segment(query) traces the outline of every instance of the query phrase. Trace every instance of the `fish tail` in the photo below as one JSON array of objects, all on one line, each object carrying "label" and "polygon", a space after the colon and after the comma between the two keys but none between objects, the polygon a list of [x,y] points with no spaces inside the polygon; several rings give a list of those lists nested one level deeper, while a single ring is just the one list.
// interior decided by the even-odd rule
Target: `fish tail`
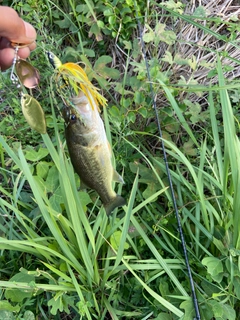
[{"label": "fish tail", "polygon": [[105,209],[107,215],[110,215],[113,210],[118,207],[125,205],[126,203],[125,199],[121,196],[120,195],[116,195],[110,202],[104,205]]}]

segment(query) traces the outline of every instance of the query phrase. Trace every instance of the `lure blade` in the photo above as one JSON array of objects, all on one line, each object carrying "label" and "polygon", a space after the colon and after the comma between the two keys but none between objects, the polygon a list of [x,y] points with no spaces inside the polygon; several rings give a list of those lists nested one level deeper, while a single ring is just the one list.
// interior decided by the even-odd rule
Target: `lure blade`
[{"label": "lure blade", "polygon": [[39,71],[26,61],[21,59],[18,59],[16,62],[16,67],[15,65],[16,71],[16,72],[20,81],[25,87],[30,88],[35,88],[38,86],[40,79]]},{"label": "lure blade", "polygon": [[27,122],[30,126],[33,129],[42,134],[46,133],[46,124],[44,112],[41,106],[37,100],[31,96],[27,94],[22,94],[21,99],[22,112]]}]

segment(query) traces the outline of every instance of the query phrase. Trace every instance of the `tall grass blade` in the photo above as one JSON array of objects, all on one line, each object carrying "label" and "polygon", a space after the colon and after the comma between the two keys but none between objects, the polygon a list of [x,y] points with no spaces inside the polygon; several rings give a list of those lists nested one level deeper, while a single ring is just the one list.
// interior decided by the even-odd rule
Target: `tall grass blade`
[{"label": "tall grass blade", "polygon": [[176,277],[165,261],[159,253],[157,249],[153,244],[140,225],[137,221],[135,217],[132,216],[131,220],[136,229],[139,233],[143,239],[154,256],[160,264],[164,270],[168,275],[174,283],[183,296],[189,297],[188,296],[188,294]]},{"label": "tall grass blade", "polygon": [[124,246],[126,241],[127,236],[130,223],[131,216],[134,203],[138,186],[138,172],[133,183],[133,184],[131,193],[128,201],[128,205],[126,210],[126,214],[124,218],[124,223],[122,229],[122,234],[118,250],[115,263],[114,268],[118,266],[122,258],[124,250]]},{"label": "tall grass blade", "polygon": [[216,158],[218,166],[217,167],[217,172],[215,176],[220,178],[219,181],[222,186],[223,184],[223,182],[226,181],[226,176],[224,180],[223,175],[224,174],[223,167],[223,159],[222,150],[220,142],[219,134],[218,130],[218,126],[216,118],[216,110],[214,104],[213,98],[213,94],[210,90],[208,100],[209,102],[210,116],[212,128],[213,137],[216,153]]},{"label": "tall grass blade", "polygon": [[[233,199],[233,229],[234,227],[233,236],[233,244],[235,248],[240,249],[240,217],[239,213],[240,203],[240,146],[239,139],[236,134],[234,116],[230,100],[228,94],[227,90],[223,89],[219,91],[220,95],[220,99],[222,108],[224,131],[225,147],[224,153],[225,169],[227,171],[229,167],[231,175],[225,175],[227,180],[225,184],[226,188],[229,183],[233,185],[233,190],[234,194]],[[219,57],[218,58],[218,67],[219,85],[224,88],[225,82],[221,64]],[[231,182],[229,180],[231,176]]]}]

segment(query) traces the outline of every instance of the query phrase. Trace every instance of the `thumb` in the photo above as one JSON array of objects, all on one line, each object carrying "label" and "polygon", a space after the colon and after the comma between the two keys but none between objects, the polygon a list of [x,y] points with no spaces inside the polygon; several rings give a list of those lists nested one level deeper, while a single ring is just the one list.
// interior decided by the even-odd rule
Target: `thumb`
[{"label": "thumb", "polygon": [[28,44],[36,40],[36,32],[32,25],[24,21],[20,18],[15,10],[11,8],[3,6],[0,6],[0,15],[1,19],[0,26],[0,36],[6,38],[12,42],[23,44]]}]

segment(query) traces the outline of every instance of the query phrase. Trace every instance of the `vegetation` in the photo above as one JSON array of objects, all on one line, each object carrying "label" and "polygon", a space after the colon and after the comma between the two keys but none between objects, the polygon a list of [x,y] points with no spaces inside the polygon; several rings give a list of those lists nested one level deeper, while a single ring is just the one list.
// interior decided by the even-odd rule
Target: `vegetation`
[{"label": "vegetation", "polygon": [[[27,91],[38,100],[45,112],[48,132],[42,135],[30,129],[20,110],[19,92],[10,81],[8,72],[1,74],[0,153],[0,251],[0,319],[22,320],[45,319],[149,319],[164,320],[177,319],[192,320],[195,316],[192,296],[164,161],[161,141],[165,144],[167,156],[197,296],[201,319],[239,319],[240,307],[240,184],[239,101],[240,25],[236,22],[240,13],[239,1],[228,0],[202,1],[203,5],[193,8],[190,3],[170,0],[159,3],[154,1],[74,1],[29,0],[23,1],[2,1],[3,5],[11,5],[28,21],[34,25],[38,33],[38,45],[28,61],[38,68],[41,76],[40,88]],[[64,61],[81,62],[91,80],[108,100],[108,106],[102,112],[108,137],[114,152],[117,170],[124,175],[125,185],[116,185],[116,190],[127,199],[127,205],[107,217],[96,192],[78,191],[79,179],[73,170],[65,143],[64,124],[59,111],[64,104],[58,97],[52,75],[53,71],[46,57],[46,51],[52,51]],[[163,138],[159,138],[158,128],[153,107],[151,89],[155,97]],[[146,62],[142,53],[144,45],[149,66],[150,82],[146,68]],[[141,26],[143,44],[141,38],[138,22]]]}]

